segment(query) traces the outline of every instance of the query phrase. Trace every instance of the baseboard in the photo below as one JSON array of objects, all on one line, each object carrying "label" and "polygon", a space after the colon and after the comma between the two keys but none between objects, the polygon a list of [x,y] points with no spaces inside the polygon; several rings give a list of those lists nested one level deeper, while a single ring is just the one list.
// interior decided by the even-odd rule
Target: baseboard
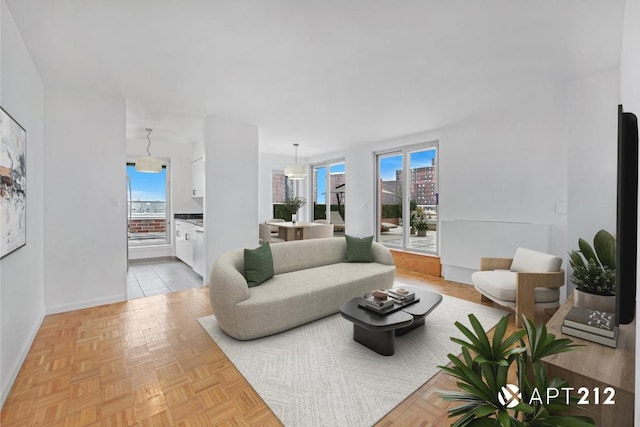
[{"label": "baseboard", "polygon": [[477,270],[470,269],[462,267],[454,266],[443,264],[442,268],[443,276],[446,280],[452,281],[465,284],[472,285],[471,275]]},{"label": "baseboard", "polygon": [[154,258],[172,257],[172,246],[168,244],[163,245],[155,245],[132,247],[129,248],[129,259],[132,260]]},{"label": "baseboard", "polygon": [[76,310],[104,305],[114,303],[122,302],[127,300],[127,293],[122,293],[124,294],[115,295],[108,297],[92,300],[77,302],[70,304],[66,304],[48,307],[46,307],[46,315],[61,313]]},{"label": "baseboard", "polygon": [[20,351],[20,355],[16,363],[11,368],[10,372],[4,374],[4,378],[8,380],[2,387],[0,398],[0,408],[4,406],[5,401],[9,394],[14,384],[16,379],[32,345],[45,317],[43,313],[32,329],[27,339],[24,343]]},{"label": "baseboard", "polygon": [[145,258],[129,259],[129,264],[141,264],[157,262],[168,261],[170,260],[175,261],[180,261],[180,259],[174,256],[158,256],[160,257]]}]

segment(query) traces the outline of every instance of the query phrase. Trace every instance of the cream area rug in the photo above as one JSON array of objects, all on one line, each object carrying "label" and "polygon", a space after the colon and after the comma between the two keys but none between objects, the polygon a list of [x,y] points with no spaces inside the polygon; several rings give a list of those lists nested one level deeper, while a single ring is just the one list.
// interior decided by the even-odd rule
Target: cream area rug
[{"label": "cream area rug", "polygon": [[486,329],[493,327],[507,312],[444,295],[442,303],[426,318],[426,325],[396,339],[394,356],[382,356],[354,341],[352,323],[336,314],[272,336],[249,341],[238,341],[226,335],[218,326],[214,315],[199,319],[200,323],[285,426],[297,427],[306,426],[371,426],[438,372],[437,365],[448,364],[447,353],[460,354],[460,347],[449,340],[451,336],[463,337],[454,326],[456,319],[469,327],[467,314],[474,313]]}]

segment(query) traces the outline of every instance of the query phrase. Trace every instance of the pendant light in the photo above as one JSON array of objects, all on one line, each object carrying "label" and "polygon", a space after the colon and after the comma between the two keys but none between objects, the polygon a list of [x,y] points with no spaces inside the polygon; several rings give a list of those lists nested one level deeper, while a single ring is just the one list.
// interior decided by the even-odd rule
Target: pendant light
[{"label": "pendant light", "polygon": [[149,149],[151,144],[150,137],[149,137],[152,130],[151,128],[144,129],[148,132],[147,136],[148,142],[147,150],[148,156],[143,157],[137,160],[135,164],[135,169],[140,172],[151,173],[157,173],[161,172],[162,168],[162,163],[156,158],[151,156]]},{"label": "pendant light", "polygon": [[295,147],[295,164],[291,165],[287,165],[285,168],[285,175],[291,180],[301,180],[305,178],[307,174],[306,170],[306,166],[303,164],[297,164],[297,149],[299,145],[297,142],[292,145]]}]

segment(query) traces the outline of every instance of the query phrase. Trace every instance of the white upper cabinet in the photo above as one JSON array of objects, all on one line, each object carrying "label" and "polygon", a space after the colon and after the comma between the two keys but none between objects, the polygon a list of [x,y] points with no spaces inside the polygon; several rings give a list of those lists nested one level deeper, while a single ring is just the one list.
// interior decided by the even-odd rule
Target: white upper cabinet
[{"label": "white upper cabinet", "polygon": [[192,186],[191,193],[192,197],[200,197],[200,198],[204,196],[204,158],[200,157],[192,161],[191,165],[192,179]]}]

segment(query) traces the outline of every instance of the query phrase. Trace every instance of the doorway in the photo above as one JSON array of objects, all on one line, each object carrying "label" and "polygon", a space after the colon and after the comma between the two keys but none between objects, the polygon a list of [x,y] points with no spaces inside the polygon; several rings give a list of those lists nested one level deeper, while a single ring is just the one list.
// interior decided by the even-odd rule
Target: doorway
[{"label": "doorway", "polygon": [[163,165],[162,170],[158,173],[146,173],[136,171],[134,163],[126,163],[127,181],[127,204],[128,248],[155,245],[165,245],[171,243],[169,229],[169,216],[170,210],[168,204],[168,181],[167,166]]},{"label": "doorway", "polygon": [[342,235],[344,231],[346,215],[346,169],[344,160],[312,165],[311,195],[312,193],[313,206],[310,213],[310,221],[328,221],[334,225],[334,234]]},{"label": "doorway", "polygon": [[438,243],[439,222],[438,217],[439,194],[438,183],[438,147],[436,142],[401,148],[376,154],[377,165],[376,172],[378,213],[377,218],[377,240],[388,247],[438,255],[439,250]]}]

